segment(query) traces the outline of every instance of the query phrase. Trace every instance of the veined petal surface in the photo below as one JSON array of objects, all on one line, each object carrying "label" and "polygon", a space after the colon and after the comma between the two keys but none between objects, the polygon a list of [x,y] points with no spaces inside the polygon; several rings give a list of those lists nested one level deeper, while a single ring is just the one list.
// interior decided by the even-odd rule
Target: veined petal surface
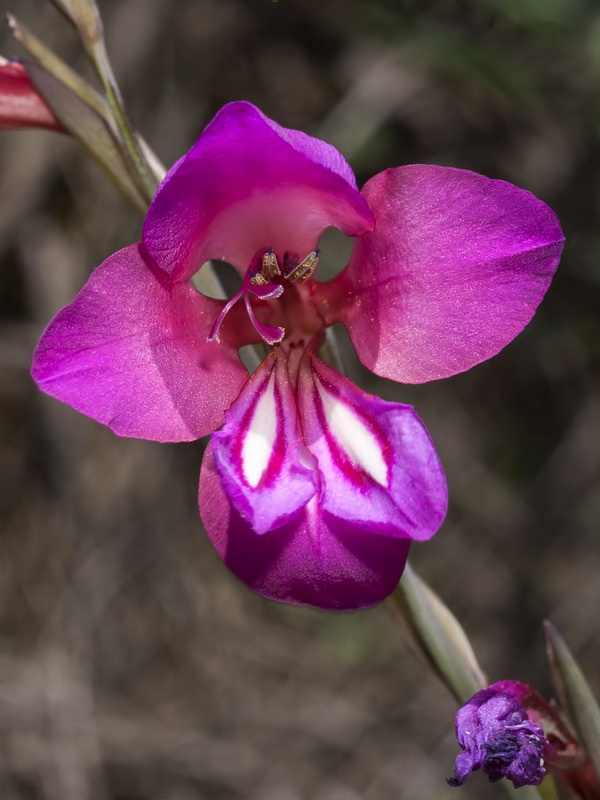
[{"label": "veined petal surface", "polygon": [[417,383],[446,377],[465,370],[497,353],[526,326],[550,283],[562,252],[563,236],[557,218],[549,208],[530,193],[503,182],[462,170],[432,166],[416,165],[387,170],[371,179],[362,191],[377,220],[375,230],[357,239],[351,262],[337,280],[350,299],[344,320],[362,363],[377,374],[400,382]]},{"label": "veined petal surface", "polygon": [[201,516],[208,534],[220,557],[235,575],[255,591],[268,599],[335,610],[351,610],[378,604],[394,590],[403,572],[410,544],[408,539],[372,535],[369,531],[329,515],[321,509],[316,495],[288,524],[259,536],[229,502],[215,467],[213,451],[209,446],[205,452],[200,479],[199,502]]},{"label": "veined petal surface", "polygon": [[375,533],[421,540],[429,539],[440,527],[447,509],[447,488],[443,470],[427,430],[411,406],[387,402],[364,392],[351,382],[313,356],[304,358],[300,367],[297,390],[299,412],[305,444],[317,462],[322,483],[319,503],[323,511]]},{"label": "veined petal surface", "polygon": [[175,280],[186,280],[209,258],[229,261],[243,273],[259,248],[271,247],[277,252],[292,251],[302,258],[316,247],[319,236],[326,227],[335,226],[348,235],[357,236],[373,228],[373,214],[358,190],[350,166],[332,146],[298,131],[288,130],[271,121],[249,102],[233,102],[224,107],[206,128],[192,149],[169,170],[153,201],[144,225],[143,240],[158,267]]},{"label": "veined petal surface", "polygon": [[211,440],[215,465],[221,477],[222,486],[229,500],[257,535],[282,526],[298,513],[316,493],[316,473],[301,461],[302,440],[298,425],[294,395],[290,382],[285,358],[278,349],[271,353],[253,375],[227,413],[225,428],[214,434]]},{"label": "veined petal surface", "polygon": [[41,338],[34,355],[32,375],[43,391],[107,426],[119,435],[161,441],[185,441],[200,438],[222,424],[224,411],[240,391],[248,375],[232,347],[206,342],[207,334],[222,304],[202,296],[188,283],[171,284],[156,276],[147,265],[137,244],[114,254],[95,270],[76,298],[53,319]]}]

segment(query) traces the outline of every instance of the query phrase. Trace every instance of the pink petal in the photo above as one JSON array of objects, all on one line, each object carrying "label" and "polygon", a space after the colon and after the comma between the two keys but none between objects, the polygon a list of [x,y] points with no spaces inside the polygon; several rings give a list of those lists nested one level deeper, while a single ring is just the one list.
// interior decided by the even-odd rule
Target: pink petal
[{"label": "pink petal", "polygon": [[298,404],[305,444],[317,461],[322,480],[320,503],[322,510],[373,532],[421,540],[430,538],[440,527],[447,509],[447,487],[442,467],[428,433],[411,406],[387,402],[366,393],[315,357],[303,359],[298,378]]},{"label": "pink petal", "polygon": [[201,471],[199,496],[200,512],[208,534],[220,557],[245,584],[266,598],[294,604],[306,604],[326,609],[347,610],[370,606],[380,602],[394,590],[402,574],[409,549],[409,540],[370,534],[367,530],[330,516],[319,508],[316,497],[312,498],[299,515],[282,527],[259,536],[228,501],[215,467],[212,449],[207,447]]},{"label": "pink petal", "polygon": [[495,354],[516,336],[530,320],[551,281],[562,250],[563,235],[554,212],[534,196],[507,183],[457,169],[418,165],[389,170],[372,178],[362,191],[377,219],[375,231],[358,239],[351,261],[336,283],[352,295],[345,323],[362,362],[379,375],[398,381],[416,383],[446,377],[465,370]]},{"label": "pink petal", "polygon": [[23,65],[15,61],[10,62],[0,57],[0,129],[29,128],[46,128],[65,132],[63,127],[30,80]]},{"label": "pink petal", "polygon": [[226,423],[222,431],[215,433],[212,438],[213,455],[225,494],[254,531],[259,534],[282,526],[299,512],[316,492],[314,472],[300,461],[301,437],[298,426],[294,396],[284,356],[279,349],[269,355],[248,382],[226,415]]},{"label": "pink petal", "polygon": [[302,258],[316,247],[319,236],[327,226],[336,226],[349,235],[359,235],[373,228],[373,216],[357,189],[350,167],[333,147],[298,131],[286,130],[264,116],[257,108],[246,102],[234,102],[224,107],[207,127],[191,150],[171,168],[155,196],[144,226],[144,243],[160,268],[174,280],[187,279],[210,258],[227,260],[244,273],[258,250],[270,247],[282,256],[285,251],[295,251]]},{"label": "pink petal", "polygon": [[108,426],[119,435],[162,441],[192,440],[207,434],[223,423],[223,412],[237,395],[248,375],[230,346],[207,343],[206,336],[222,304],[204,297],[187,284],[170,284],[158,279],[147,266],[137,244],[115,253],[95,270],[77,297],[53,319],[42,336],[35,353],[32,374],[43,391]]}]

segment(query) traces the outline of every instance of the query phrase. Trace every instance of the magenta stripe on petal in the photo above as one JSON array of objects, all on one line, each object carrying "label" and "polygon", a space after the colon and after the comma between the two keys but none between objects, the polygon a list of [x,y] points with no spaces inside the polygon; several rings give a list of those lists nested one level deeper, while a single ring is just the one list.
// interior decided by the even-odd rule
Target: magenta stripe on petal
[{"label": "magenta stripe on petal", "polygon": [[350,300],[345,321],[361,361],[379,375],[401,382],[416,383],[446,377],[467,369],[497,353],[519,333],[529,321],[551,281],[562,250],[563,236],[556,215],[536,197],[507,183],[457,169],[417,165],[388,170],[371,179],[362,191],[377,219],[375,230],[357,240],[351,262],[337,280],[338,287],[344,287]]},{"label": "magenta stripe on petal", "polygon": [[215,468],[212,449],[207,447],[201,471],[199,497],[200,512],[208,534],[219,555],[236,576],[256,592],[269,599],[296,604],[306,604],[331,610],[351,610],[378,604],[394,590],[403,572],[410,544],[409,540],[383,536],[371,535],[369,531],[329,515],[319,507],[316,496],[286,525],[258,536],[235,508],[231,506]]},{"label": "magenta stripe on petal", "polygon": [[300,366],[297,391],[299,411],[305,444],[317,462],[322,481],[320,504],[323,510],[341,519],[383,534],[422,540],[430,538],[440,527],[447,509],[447,487],[442,467],[428,433],[411,406],[387,402],[364,392],[330,367],[313,357],[305,357]]},{"label": "magenta stripe on petal", "polygon": [[226,495],[255,533],[263,534],[267,531],[282,526],[299,512],[316,492],[314,472],[301,462],[303,448],[299,431],[294,397],[284,356],[279,350],[271,353],[253,375],[227,413],[225,426],[211,438],[215,462]]},{"label": "magenta stripe on petal", "polygon": [[224,107],[207,127],[191,150],[169,170],[153,201],[144,225],[143,241],[159,267],[174,280],[186,280],[210,258],[228,260],[243,274],[258,250],[272,247],[275,252],[296,251],[301,258],[316,248],[318,239],[325,228],[335,226],[348,235],[359,235],[373,228],[373,215],[357,189],[350,167],[332,146],[297,131],[284,129],[264,116],[258,109],[246,102],[234,102]]},{"label": "magenta stripe on petal", "polygon": [[95,270],[76,298],[53,319],[41,338],[34,356],[32,375],[43,391],[109,427],[119,435],[162,441],[182,441],[198,439],[223,423],[224,411],[238,394],[248,376],[233,347],[206,342],[208,332],[223,303],[203,297],[189,284],[169,284],[156,278],[145,262],[136,244],[114,254]]}]

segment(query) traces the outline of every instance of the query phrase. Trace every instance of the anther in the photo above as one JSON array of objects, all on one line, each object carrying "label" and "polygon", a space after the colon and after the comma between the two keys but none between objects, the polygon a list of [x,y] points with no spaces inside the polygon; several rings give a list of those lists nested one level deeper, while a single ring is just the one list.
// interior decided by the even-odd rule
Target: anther
[{"label": "anther", "polygon": [[319,259],[319,254],[320,250],[310,252],[300,263],[295,264],[291,263],[288,270],[284,275],[285,278],[294,283],[300,284],[307,280],[315,271],[318,265]]},{"label": "anther", "polygon": [[252,273],[250,279],[250,284],[257,286],[258,285],[267,285],[268,281],[262,274],[258,273]]},{"label": "anther", "polygon": [[277,277],[281,275],[281,271],[279,265],[277,257],[273,252],[272,248],[269,247],[268,251],[262,256],[262,273],[267,279]]}]

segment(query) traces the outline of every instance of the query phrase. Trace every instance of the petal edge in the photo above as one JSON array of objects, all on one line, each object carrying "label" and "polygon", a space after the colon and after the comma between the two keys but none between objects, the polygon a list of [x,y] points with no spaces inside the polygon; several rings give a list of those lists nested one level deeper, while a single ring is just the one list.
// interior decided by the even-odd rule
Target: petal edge
[{"label": "petal edge", "polygon": [[564,237],[555,214],[544,203],[529,193],[506,183],[463,170],[422,165],[387,170],[371,179],[362,190],[377,219],[375,230],[357,240],[351,263],[337,279],[353,297],[345,322],[362,363],[380,376],[407,383],[418,383],[446,377],[465,370],[496,354],[526,326],[550,284],[562,251]]},{"label": "petal edge", "polygon": [[169,284],[157,279],[144,260],[138,245],[132,245],[114,254],[94,271],[76,298],[56,315],[42,335],[34,355],[32,375],[43,391],[109,427],[118,435],[160,441],[190,441],[207,434],[223,422],[223,411],[237,395],[248,376],[235,351],[229,346],[207,343],[206,336],[221,304],[202,296],[189,284]]}]

